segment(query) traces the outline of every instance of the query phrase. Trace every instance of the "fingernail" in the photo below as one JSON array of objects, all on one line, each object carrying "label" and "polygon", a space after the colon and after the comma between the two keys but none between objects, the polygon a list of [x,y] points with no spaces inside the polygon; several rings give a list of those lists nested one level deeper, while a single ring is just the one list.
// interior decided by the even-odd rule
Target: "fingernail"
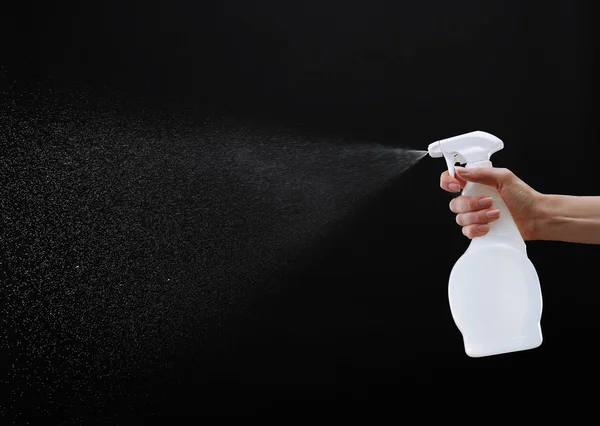
[{"label": "fingernail", "polygon": [[492,198],[488,197],[484,197],[486,198],[482,198],[479,200],[479,204],[483,207],[487,207],[491,206],[493,202]]},{"label": "fingernail", "polygon": [[448,186],[450,190],[456,192],[460,190],[460,186],[458,184],[454,183],[450,183]]},{"label": "fingernail", "polygon": [[455,171],[460,172],[458,173],[465,175],[463,174],[468,174],[468,170],[465,168],[461,166],[455,166]]},{"label": "fingernail", "polygon": [[489,225],[487,224],[477,225],[477,231],[480,232],[485,232],[489,231]]},{"label": "fingernail", "polygon": [[491,219],[499,217],[500,213],[501,212],[497,209],[493,209],[486,212],[486,216]]}]

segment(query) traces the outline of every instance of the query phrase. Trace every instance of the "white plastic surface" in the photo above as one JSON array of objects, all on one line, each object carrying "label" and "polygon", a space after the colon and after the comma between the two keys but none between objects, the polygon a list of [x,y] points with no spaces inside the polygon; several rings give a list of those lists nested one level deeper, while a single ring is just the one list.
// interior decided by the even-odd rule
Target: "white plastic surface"
[{"label": "white plastic surface", "polygon": [[493,207],[500,209],[501,215],[497,221],[490,223],[490,231],[485,235],[472,240],[467,250],[458,260],[451,271],[448,290],[451,312],[455,322],[463,337],[465,352],[472,357],[480,357],[532,349],[541,345],[543,338],[540,324],[543,304],[539,279],[536,270],[527,255],[525,244],[508,209],[495,189],[484,185],[468,183],[463,192],[464,195],[487,195],[493,197]]}]

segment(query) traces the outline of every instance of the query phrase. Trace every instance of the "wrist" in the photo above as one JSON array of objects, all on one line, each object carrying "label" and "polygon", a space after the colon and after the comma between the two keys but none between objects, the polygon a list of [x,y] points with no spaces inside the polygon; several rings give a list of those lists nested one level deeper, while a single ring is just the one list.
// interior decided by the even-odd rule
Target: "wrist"
[{"label": "wrist", "polygon": [[533,204],[532,227],[532,236],[531,240],[556,240],[555,232],[566,219],[559,213],[560,195],[546,194],[537,194]]}]

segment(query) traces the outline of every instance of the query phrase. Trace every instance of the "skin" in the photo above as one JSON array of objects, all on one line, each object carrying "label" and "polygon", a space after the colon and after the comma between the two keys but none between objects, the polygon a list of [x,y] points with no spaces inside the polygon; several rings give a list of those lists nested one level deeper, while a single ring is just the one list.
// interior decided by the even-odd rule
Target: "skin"
[{"label": "skin", "polygon": [[[500,194],[511,214],[524,240],[548,240],[579,243],[600,244],[600,196],[574,196],[543,194],[532,188],[506,168],[490,168],[468,169],[456,167],[455,177],[451,177],[447,171],[441,174],[440,187],[449,192],[458,193],[468,181],[484,184],[494,187]],[[450,202],[450,210],[456,214],[456,221],[462,228],[463,234],[470,239],[485,235],[489,230],[489,224],[499,218],[499,211],[490,204],[491,199],[484,197],[475,197],[460,195]]]}]

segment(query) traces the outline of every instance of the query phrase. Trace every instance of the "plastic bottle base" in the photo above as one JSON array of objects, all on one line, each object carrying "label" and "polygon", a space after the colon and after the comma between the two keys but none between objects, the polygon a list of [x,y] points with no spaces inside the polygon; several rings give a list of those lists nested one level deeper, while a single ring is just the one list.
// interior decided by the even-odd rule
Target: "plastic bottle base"
[{"label": "plastic bottle base", "polygon": [[503,354],[534,349],[541,346],[543,340],[541,335],[536,335],[532,336],[523,336],[506,340],[495,341],[475,343],[469,342],[465,342],[465,351],[468,356],[474,358],[490,356]]}]

